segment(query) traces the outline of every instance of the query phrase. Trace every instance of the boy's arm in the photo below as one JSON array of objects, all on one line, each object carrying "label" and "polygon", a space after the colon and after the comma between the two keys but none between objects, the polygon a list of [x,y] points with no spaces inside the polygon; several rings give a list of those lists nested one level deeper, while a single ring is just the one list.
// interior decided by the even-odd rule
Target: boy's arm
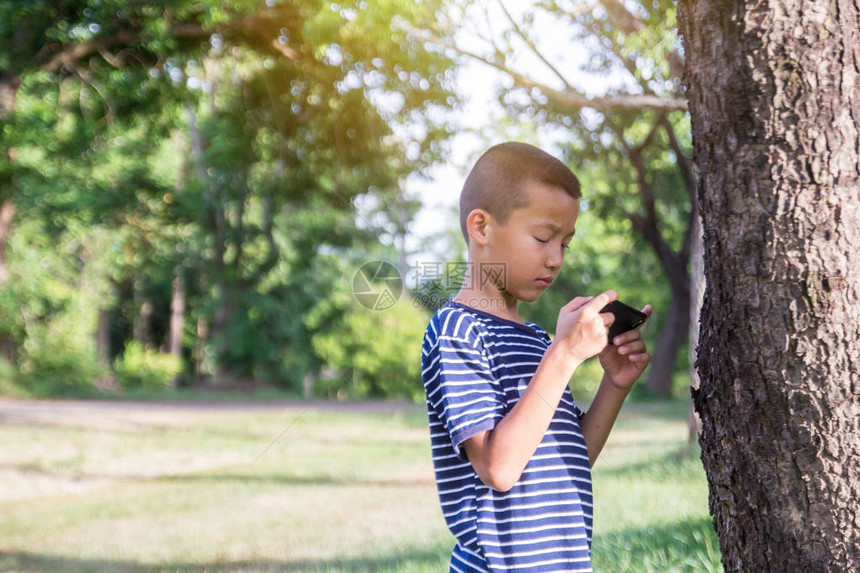
[{"label": "boy's arm", "polygon": [[622,388],[615,385],[604,375],[595,397],[587,411],[580,421],[580,428],[588,449],[589,463],[593,465],[603,448],[625,399],[630,392],[630,388]]},{"label": "boy's arm", "polygon": [[[580,427],[588,449],[590,463],[593,465],[603,448],[620,410],[635,381],[642,373],[650,361],[650,357],[646,351],[644,343],[638,330],[632,330],[614,337],[615,346],[609,345],[600,353],[599,359],[604,371],[603,379],[592,403],[580,422]],[[651,308],[649,304],[643,310],[647,315],[651,315]]]},{"label": "boy's arm", "polygon": [[463,444],[467,457],[484,484],[498,491],[508,491],[519,479],[529,460],[536,450],[549,426],[567,383],[578,364],[550,345],[528,386],[510,412],[491,430],[481,432],[467,439]]},{"label": "boy's arm", "polygon": [[466,454],[477,474],[486,485],[500,491],[507,491],[516,483],[543,438],[573,372],[585,359],[600,352],[606,344],[607,320],[611,323],[612,315],[600,314],[599,310],[618,295],[610,291],[593,298],[577,298],[563,307],[559,317],[556,339],[547,350],[530,382],[515,406],[493,429],[476,434],[463,443]]}]

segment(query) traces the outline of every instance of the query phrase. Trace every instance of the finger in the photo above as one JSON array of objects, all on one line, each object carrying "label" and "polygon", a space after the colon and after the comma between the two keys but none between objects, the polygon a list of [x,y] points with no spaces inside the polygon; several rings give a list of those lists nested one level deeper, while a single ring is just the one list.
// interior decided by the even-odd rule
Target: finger
[{"label": "finger", "polygon": [[576,297],[572,300],[565,304],[563,308],[570,312],[574,312],[578,310],[590,302],[595,297],[590,296],[586,297]]},{"label": "finger", "polygon": [[593,298],[585,307],[592,308],[596,311],[599,311],[603,308],[610,302],[618,299],[618,293],[614,290],[609,290]]},{"label": "finger", "polygon": [[644,306],[641,311],[649,317],[651,316],[652,312],[652,306],[649,304]]},{"label": "finger", "polygon": [[613,339],[613,345],[620,346],[626,343],[628,343],[641,338],[641,334],[636,328],[618,335]]},{"label": "finger", "polygon": [[604,325],[607,327],[611,326],[614,322],[615,318],[614,314],[610,313],[600,313],[600,315],[603,320]]},{"label": "finger", "polygon": [[645,349],[645,344],[640,340],[634,342],[617,347],[619,354],[628,355],[641,354]]},{"label": "finger", "polygon": [[651,359],[650,354],[646,353],[641,353],[639,354],[632,354],[627,357],[631,362],[643,363],[647,363]]}]

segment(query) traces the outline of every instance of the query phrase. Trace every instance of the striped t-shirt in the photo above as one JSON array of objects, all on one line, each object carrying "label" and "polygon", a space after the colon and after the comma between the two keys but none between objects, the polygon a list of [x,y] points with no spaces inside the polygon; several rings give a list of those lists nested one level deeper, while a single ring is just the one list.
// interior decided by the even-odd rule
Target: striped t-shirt
[{"label": "striped t-shirt", "polygon": [[551,340],[545,330],[533,323],[520,324],[453,302],[448,302],[434,314],[426,330],[422,352],[422,376],[426,392],[433,461],[443,515],[457,542],[452,555],[450,571],[464,572],[520,571],[529,573],[591,571],[592,492],[588,454],[578,421],[582,414],[567,388],[546,433],[517,483],[507,492],[499,492],[482,483],[460,446],[468,438],[493,427],[511,410],[533,376]]}]

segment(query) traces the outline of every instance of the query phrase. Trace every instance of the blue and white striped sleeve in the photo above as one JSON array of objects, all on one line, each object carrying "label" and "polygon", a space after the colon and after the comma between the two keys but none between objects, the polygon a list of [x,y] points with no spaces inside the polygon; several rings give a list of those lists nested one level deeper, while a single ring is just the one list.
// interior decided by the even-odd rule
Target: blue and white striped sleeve
[{"label": "blue and white striped sleeve", "polygon": [[504,417],[507,407],[505,397],[488,361],[483,342],[483,331],[479,322],[470,315],[462,312],[449,312],[442,317],[438,334],[433,350],[435,365],[425,378],[425,389],[430,403],[449,434],[454,451],[462,459],[466,458],[459,446],[469,438],[483,431],[490,430]]}]

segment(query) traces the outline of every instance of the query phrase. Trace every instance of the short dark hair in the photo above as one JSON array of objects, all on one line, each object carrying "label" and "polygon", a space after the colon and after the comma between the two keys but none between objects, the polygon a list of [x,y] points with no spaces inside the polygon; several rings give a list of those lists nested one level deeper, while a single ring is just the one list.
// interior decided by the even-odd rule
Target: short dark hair
[{"label": "short dark hair", "polygon": [[478,208],[484,209],[502,224],[506,223],[513,210],[529,205],[524,191],[527,183],[534,182],[559,187],[576,200],[581,196],[579,180],[564,163],[551,155],[532,145],[520,142],[506,142],[492,147],[485,151],[472,168],[464,184],[459,201],[460,211],[460,225],[464,238],[468,245],[467,219],[470,212]]}]

